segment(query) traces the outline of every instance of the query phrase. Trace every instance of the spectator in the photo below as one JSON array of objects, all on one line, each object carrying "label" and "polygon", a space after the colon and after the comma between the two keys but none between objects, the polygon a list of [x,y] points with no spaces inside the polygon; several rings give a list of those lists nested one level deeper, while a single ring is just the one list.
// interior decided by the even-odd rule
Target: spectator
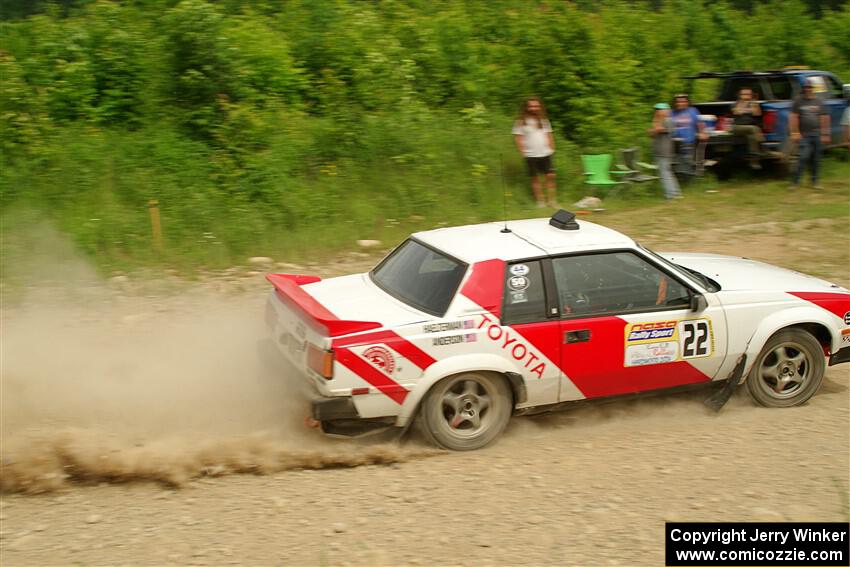
[{"label": "spectator", "polygon": [[524,103],[512,131],[518,149],[525,159],[529,175],[531,179],[532,190],[538,207],[542,208],[547,204],[544,200],[543,190],[541,186],[541,177],[545,178],[546,188],[548,192],[548,204],[553,207],[558,208],[556,195],[555,172],[552,165],[552,155],[555,150],[555,146],[552,128],[546,116],[545,108],[540,98],[530,97]]},{"label": "spectator", "polygon": [[814,83],[811,79],[807,79],[803,86],[803,93],[794,100],[790,117],[790,123],[791,141],[799,143],[799,160],[793,179],[793,186],[798,187],[807,164],[810,168],[813,188],[820,189],[818,182],[819,167],[822,150],[822,143],[830,143],[830,124],[828,111],[821,100],[814,91]]},{"label": "spectator", "polygon": [[688,94],[682,93],[674,96],[674,109],[671,116],[675,126],[675,140],[679,142],[679,151],[688,174],[693,175],[694,156],[695,142],[708,139],[708,135],[704,130],[704,125],[699,119],[699,114],[697,110],[690,106]]},{"label": "spectator", "polygon": [[744,87],[739,90],[737,102],[732,107],[734,123],[732,133],[746,138],[748,145],[748,156],[750,167],[754,169],[761,169],[760,159],[760,144],[763,140],[762,130],[755,124],[762,113],[759,103],[753,101],[753,90],[748,87]]},{"label": "spectator", "polygon": [[670,116],[670,106],[665,103],[657,103],[655,109],[652,126],[648,131],[649,135],[653,138],[653,153],[655,162],[658,169],[661,182],[666,199],[683,198],[678,183],[672,171],[673,145],[674,122]]}]

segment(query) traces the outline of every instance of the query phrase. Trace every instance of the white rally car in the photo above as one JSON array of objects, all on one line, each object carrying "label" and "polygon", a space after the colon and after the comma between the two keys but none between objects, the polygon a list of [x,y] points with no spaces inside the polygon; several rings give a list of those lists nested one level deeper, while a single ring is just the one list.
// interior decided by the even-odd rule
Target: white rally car
[{"label": "white rally car", "polygon": [[616,231],[592,223],[576,221],[571,213],[560,211],[550,218],[446,228],[416,233],[385,257],[371,272],[323,280],[310,275],[268,274],[273,287],[265,316],[278,351],[304,375],[312,393],[312,422],[330,434],[353,435],[388,426],[405,427],[417,418],[425,435],[442,447],[458,450],[477,449],[497,439],[512,415],[553,410],[581,400],[724,383],[728,394],[743,380],[756,403],[771,407],[797,406],[809,400],[822,382],[826,366],[850,361],[850,291],[820,279],[748,259],[706,254],[656,254]]}]

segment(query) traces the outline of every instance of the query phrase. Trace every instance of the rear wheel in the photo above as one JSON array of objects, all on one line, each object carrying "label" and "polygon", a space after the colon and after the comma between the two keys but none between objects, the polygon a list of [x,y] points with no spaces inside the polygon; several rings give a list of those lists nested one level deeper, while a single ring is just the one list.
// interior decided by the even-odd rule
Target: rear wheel
[{"label": "rear wheel", "polygon": [[755,361],[747,380],[748,392],[758,404],[768,407],[789,407],[803,404],[814,395],[820,386],[825,370],[825,360],[822,347],[812,335],[800,329],[789,329],[778,333],[770,338]]},{"label": "rear wheel", "polygon": [[486,373],[464,373],[445,378],[433,386],[424,400],[418,419],[423,435],[433,443],[447,449],[461,451],[479,449],[494,441],[502,432],[510,419],[512,411],[512,397],[510,388],[503,376]]}]

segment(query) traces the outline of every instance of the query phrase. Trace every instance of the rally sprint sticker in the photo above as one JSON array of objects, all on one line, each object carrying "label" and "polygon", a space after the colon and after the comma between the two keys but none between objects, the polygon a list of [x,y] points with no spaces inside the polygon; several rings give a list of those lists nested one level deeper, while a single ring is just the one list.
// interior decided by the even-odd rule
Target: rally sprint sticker
[{"label": "rally sprint sticker", "polygon": [[714,353],[714,337],[710,319],[695,319],[691,320],[677,320],[636,323],[625,326],[625,366],[637,366],[668,363],[688,359],[708,357]]}]

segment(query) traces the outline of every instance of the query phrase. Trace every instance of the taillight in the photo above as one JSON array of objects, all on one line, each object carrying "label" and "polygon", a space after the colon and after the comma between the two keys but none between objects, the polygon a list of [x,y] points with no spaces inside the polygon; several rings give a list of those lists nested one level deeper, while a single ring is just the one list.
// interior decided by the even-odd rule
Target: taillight
[{"label": "taillight", "polygon": [[774,110],[766,110],[763,115],[762,128],[764,133],[768,133],[773,132],[776,126],[777,116],[777,112]]},{"label": "taillight", "polygon": [[307,351],[307,361],[308,367],[326,379],[333,379],[333,374],[334,354],[332,350],[324,350],[309,343]]}]

